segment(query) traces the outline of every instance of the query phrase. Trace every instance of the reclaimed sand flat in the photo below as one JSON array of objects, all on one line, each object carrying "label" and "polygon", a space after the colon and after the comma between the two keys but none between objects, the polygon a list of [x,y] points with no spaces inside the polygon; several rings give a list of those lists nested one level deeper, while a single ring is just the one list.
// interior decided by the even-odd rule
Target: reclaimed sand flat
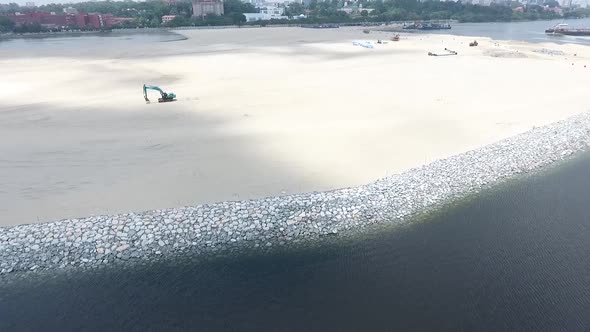
[{"label": "reclaimed sand flat", "polygon": [[[387,39],[391,33],[364,34],[358,29],[317,30],[295,28],[204,30],[180,31],[189,38],[182,41],[78,53],[49,51],[31,57],[0,52],[0,225],[10,225],[100,214],[107,214],[347,187],[367,183],[377,179],[488,144],[587,110],[590,81],[590,48],[584,46],[522,43],[477,38],[480,46],[472,49],[466,44],[474,38],[439,35],[403,35],[401,41],[367,49],[352,45],[353,40]],[[179,95],[176,103],[146,105],[140,93],[143,82],[158,85]],[[454,57],[428,57],[426,53],[447,47],[460,53]],[[560,55],[537,52],[541,49],[564,52]]]}]

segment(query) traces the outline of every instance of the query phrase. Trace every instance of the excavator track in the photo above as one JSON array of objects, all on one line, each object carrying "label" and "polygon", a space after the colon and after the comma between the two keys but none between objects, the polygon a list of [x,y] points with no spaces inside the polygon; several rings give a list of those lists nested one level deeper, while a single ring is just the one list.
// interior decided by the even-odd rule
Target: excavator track
[{"label": "excavator track", "polygon": [[159,92],[161,96],[162,97],[157,99],[159,103],[175,101],[176,99],[175,100],[176,95],[174,93],[170,92],[167,93],[157,86],[144,84],[143,87],[143,95],[146,102],[147,103],[151,102],[150,101],[147,94],[147,90],[154,90]]}]

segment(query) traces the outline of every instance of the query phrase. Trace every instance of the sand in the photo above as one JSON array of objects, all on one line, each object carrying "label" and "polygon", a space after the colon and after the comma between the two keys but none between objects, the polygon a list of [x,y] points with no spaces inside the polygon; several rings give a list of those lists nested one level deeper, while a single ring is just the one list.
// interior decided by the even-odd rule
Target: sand
[{"label": "sand", "polygon": [[[0,226],[103,214],[117,213],[339,188],[362,184],[468,150],[589,110],[590,48],[578,45],[533,44],[477,38],[479,47],[467,46],[473,38],[444,35],[402,34],[402,40],[368,49],[351,45],[354,40],[388,39],[392,33],[376,32],[367,35],[354,28],[327,30],[294,28],[187,30],[180,31],[188,40],[111,48],[106,44],[84,52],[51,50],[35,55],[0,54]],[[179,95],[175,103],[145,103],[140,89],[143,83],[154,84]],[[446,47],[459,52],[458,56],[428,57],[428,51],[441,51]],[[544,54],[540,49],[562,51],[563,55]]]}]

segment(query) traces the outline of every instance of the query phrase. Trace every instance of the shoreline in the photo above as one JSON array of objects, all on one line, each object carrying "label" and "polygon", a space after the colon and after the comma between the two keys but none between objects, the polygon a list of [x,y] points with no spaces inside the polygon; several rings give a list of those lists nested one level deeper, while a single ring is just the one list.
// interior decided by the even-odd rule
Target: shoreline
[{"label": "shoreline", "polygon": [[590,111],[551,124],[533,129],[486,146],[450,157],[360,186],[329,191],[264,198],[255,200],[235,201],[107,216],[98,216],[0,228],[0,274],[22,271],[47,271],[66,267],[89,268],[128,261],[142,261],[162,258],[189,251],[198,255],[213,251],[217,252],[244,248],[263,250],[301,241],[322,241],[323,236],[345,234],[358,231],[370,225],[390,223],[401,224],[417,214],[433,210],[445,204],[517,177],[572,158],[590,148]]},{"label": "shoreline", "polygon": [[[324,24],[329,23],[289,23],[291,24],[243,25],[197,26],[165,27],[123,28],[115,28],[107,30],[77,31],[63,31],[31,33],[0,33],[0,40],[48,38],[55,37],[82,37],[86,35],[93,36],[108,34],[126,35],[152,33],[168,33],[182,35],[182,31],[242,30],[259,29],[277,29],[304,28],[311,25]],[[371,22],[370,24],[354,23],[333,23],[339,25],[341,29],[357,29],[360,31],[364,29],[368,29],[374,32],[395,33],[400,33],[412,35],[423,36],[431,35],[436,36],[449,36],[456,37],[477,38],[481,39],[488,38],[496,42],[508,43],[511,42],[520,42],[534,44],[553,44],[559,46],[566,44],[573,44],[586,45],[583,43],[579,43],[571,41],[567,42],[557,39],[553,41],[539,40],[532,38],[526,40],[517,38],[515,39],[495,38],[490,36],[465,34],[457,33],[453,30],[423,31],[415,30],[388,30],[388,28],[404,23],[412,22],[414,21],[402,20],[401,21],[379,22]],[[534,20],[502,21],[476,22],[459,22],[455,20],[449,19],[447,21],[453,24],[463,24],[467,25],[476,24],[485,24],[489,25],[500,24],[524,24],[529,23],[546,22],[547,24],[565,21],[558,19]],[[588,17],[581,18],[572,17],[564,20],[568,22],[588,19]]]},{"label": "shoreline", "polygon": [[[577,45],[548,46],[516,41],[502,45],[484,37],[476,49],[466,46],[473,37],[430,34],[406,36],[398,43],[381,44],[370,50],[353,46],[350,41],[382,38],[379,33],[363,34],[361,28],[312,32],[292,28],[255,31],[214,29],[176,31],[187,39],[176,44],[157,43],[146,53],[143,44],[106,48],[103,53],[67,57],[61,49],[55,58],[48,55],[26,60],[14,59],[11,53],[1,63],[7,77],[0,120],[0,165],[4,171],[0,179],[6,186],[0,190],[0,239],[0,275],[20,271],[94,267],[172,257],[185,251],[198,255],[247,248],[261,251],[291,244],[353,234],[372,224],[403,224],[413,217],[496,184],[539,169],[588,150],[590,143],[590,122],[584,87],[588,85],[587,48]],[[145,105],[138,87],[147,80],[179,95],[177,103]],[[567,74],[570,87],[559,94],[544,93],[548,82]],[[452,47],[461,56],[437,58],[427,56],[426,51]],[[49,86],[32,78],[46,72],[59,72]],[[290,78],[276,85],[276,67]],[[29,96],[25,104],[16,97],[25,94]],[[40,224],[26,224],[36,217]]]},{"label": "shoreline", "polygon": [[[81,31],[63,31],[51,32],[29,33],[8,33],[0,34],[0,41],[5,40],[5,41],[19,39],[25,40],[30,39],[58,38],[67,37],[79,37],[90,36],[94,37],[99,36],[120,36],[151,33],[160,34],[166,34],[177,35],[180,37],[185,37],[180,34],[175,32],[173,28],[154,28],[152,29],[125,29],[103,30]],[[185,38],[177,39],[178,40],[185,40]],[[166,40],[161,42],[167,42]]]}]

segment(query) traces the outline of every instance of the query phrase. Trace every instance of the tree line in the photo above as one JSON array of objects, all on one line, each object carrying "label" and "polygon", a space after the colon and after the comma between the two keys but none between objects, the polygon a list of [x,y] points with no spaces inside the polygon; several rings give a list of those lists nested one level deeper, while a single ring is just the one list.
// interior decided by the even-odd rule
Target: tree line
[{"label": "tree line", "polygon": [[[300,3],[292,3],[285,7],[285,15],[291,18],[304,14],[305,18],[296,21],[301,24],[336,23],[356,23],[385,22],[411,20],[446,20],[451,19],[463,22],[486,22],[552,19],[562,16],[539,5],[523,5],[516,1],[511,2],[506,5],[497,5],[483,6],[451,1],[385,0],[361,0],[357,2],[358,10],[350,15],[341,10],[344,0],[313,0],[306,6]],[[134,18],[132,20],[123,22],[121,26],[129,28],[142,27],[162,27],[162,15],[176,15],[175,19],[165,25],[172,27],[191,26],[239,25],[246,24],[244,13],[256,13],[256,8],[251,4],[236,0],[223,0],[224,16],[210,15],[197,18],[192,18],[192,4],[188,1],[179,1],[171,4],[158,0],[150,0],[143,2],[106,0],[108,1],[95,1],[66,4],[47,4],[34,9],[20,6],[14,3],[0,6],[0,15],[4,13],[25,12],[35,10],[49,12],[62,12],[65,6],[72,7],[83,12],[110,14],[120,17]],[[38,24],[22,27],[16,27],[5,17],[0,16],[0,31],[34,32],[43,28]],[[590,9],[578,9],[563,10],[563,17],[569,18],[590,16]],[[294,23],[286,20],[274,20],[263,22],[253,22],[248,24],[285,23]],[[543,4],[553,8],[560,5],[554,0],[548,0]],[[524,7],[519,10],[512,10],[517,7]]]},{"label": "tree line", "polygon": [[[339,0],[332,0],[322,1],[312,0],[307,8],[297,3],[290,4],[287,8],[286,12],[288,16],[296,16],[307,11],[309,23],[342,23],[358,21],[377,22],[383,22],[413,20],[456,20],[460,22],[488,22],[551,19],[562,17],[559,13],[549,10],[539,5],[523,5],[515,1],[502,5],[493,4],[489,6],[483,6],[451,1],[431,1],[403,0],[359,0],[357,15],[349,15],[339,10],[341,6]],[[564,17],[586,17],[590,15],[590,9],[575,9],[573,10],[564,10]],[[543,4],[555,8],[559,4],[554,0],[548,0]],[[522,11],[512,9],[523,6]]]},{"label": "tree line", "polygon": [[208,15],[202,18],[192,18],[192,3],[188,1],[180,1],[169,4],[163,1],[155,0],[150,0],[143,2],[137,2],[128,0],[122,1],[93,1],[68,4],[50,4],[42,5],[36,8],[22,7],[15,3],[11,3],[0,7],[0,32],[12,31],[16,29],[25,31],[14,31],[18,32],[36,32],[44,29],[38,24],[32,24],[18,28],[15,28],[11,21],[3,15],[18,12],[24,13],[35,11],[63,13],[63,8],[70,7],[89,13],[112,14],[117,17],[133,18],[133,20],[121,22],[121,27],[127,28],[144,27],[162,27],[162,15],[173,15],[178,16],[166,25],[174,27],[197,25],[224,25],[241,24],[245,22],[244,13],[253,13],[257,11],[253,5],[239,0],[223,0],[224,10],[224,16]]}]

